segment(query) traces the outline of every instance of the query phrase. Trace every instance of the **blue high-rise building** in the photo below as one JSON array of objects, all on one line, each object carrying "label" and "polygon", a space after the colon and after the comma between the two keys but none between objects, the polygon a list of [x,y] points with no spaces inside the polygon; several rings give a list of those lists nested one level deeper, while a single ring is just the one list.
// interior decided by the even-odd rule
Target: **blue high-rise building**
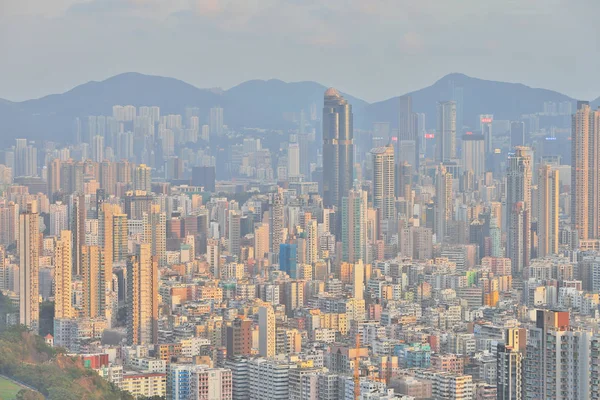
[{"label": "blue high-rise building", "polygon": [[280,244],[279,253],[279,269],[287,273],[292,279],[296,279],[297,265],[297,248],[296,244]]},{"label": "blue high-rise building", "polygon": [[404,368],[430,368],[431,364],[431,348],[429,344],[415,343],[410,344],[404,343],[395,346],[393,350],[394,355],[398,356],[399,364]]}]

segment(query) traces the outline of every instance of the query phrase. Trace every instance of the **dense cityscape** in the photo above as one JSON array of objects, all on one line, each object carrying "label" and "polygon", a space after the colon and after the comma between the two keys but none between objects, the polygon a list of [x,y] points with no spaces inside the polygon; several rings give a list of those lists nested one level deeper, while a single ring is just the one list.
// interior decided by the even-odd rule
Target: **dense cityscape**
[{"label": "dense cityscape", "polygon": [[[283,116],[294,128],[280,131],[269,127],[228,127],[228,109],[216,103],[209,109],[191,106],[166,116],[158,105],[114,105],[108,115],[83,115],[74,119],[68,141],[19,139],[0,152],[0,331],[39,336],[51,358],[24,362],[71,363],[105,380],[122,398],[187,400],[308,399],[336,400],[447,399],[473,400],[600,399],[600,112],[585,102],[540,102],[538,111],[513,120],[494,118],[494,108],[470,124],[464,111],[465,95],[462,86],[451,84],[448,99],[438,99],[435,116],[419,112],[407,94],[394,103],[394,121],[374,122],[369,130],[355,128],[351,100],[333,87],[324,91],[323,100]],[[65,398],[16,372],[0,361],[0,373],[51,398]]]}]

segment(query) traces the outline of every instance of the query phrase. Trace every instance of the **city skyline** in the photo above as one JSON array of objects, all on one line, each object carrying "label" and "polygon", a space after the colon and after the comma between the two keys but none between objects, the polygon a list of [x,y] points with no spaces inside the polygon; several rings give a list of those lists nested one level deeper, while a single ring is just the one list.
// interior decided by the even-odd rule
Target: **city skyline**
[{"label": "city skyline", "polygon": [[[294,125],[288,116],[292,111],[297,119],[304,118],[305,123],[314,116],[314,109],[320,103],[325,86],[315,82],[249,81],[227,91],[197,88],[177,79],[128,72],[100,82],[89,82],[64,93],[20,103],[0,102],[0,113],[6,114],[6,123],[0,126],[0,143],[5,145],[17,138],[25,125],[31,140],[46,140],[51,137],[58,141],[72,141],[72,118],[90,116],[104,119],[111,114],[110,105],[119,104],[140,107],[140,115],[149,115],[156,123],[156,110],[161,109],[163,113],[175,115],[188,108],[199,108],[197,123],[203,130],[200,136],[207,141],[211,132],[211,120],[216,121],[216,116],[231,128],[239,129],[243,127],[260,126],[266,118],[269,122],[269,127],[275,129],[288,129]],[[480,115],[492,115],[489,110],[494,110],[496,119],[520,120],[523,115],[537,113],[542,102],[555,103],[554,107],[546,107],[548,115],[570,115],[570,110],[576,107],[576,100],[556,92],[503,82],[482,80],[461,74],[449,74],[411,94],[414,114],[410,125],[412,130],[418,123],[419,129],[431,131],[436,128],[436,102],[451,100],[457,101],[457,126],[467,126],[469,131],[480,130]],[[370,129],[375,122],[395,128],[400,122],[396,97],[369,104],[343,91],[343,95],[354,105],[355,129]],[[418,142],[401,140],[396,144],[401,155],[415,152],[415,163],[420,159],[416,157],[417,145],[423,149],[426,143],[417,131]],[[299,130],[298,141],[302,159],[311,158],[311,153],[306,154],[304,133]],[[120,139],[131,144],[120,157],[128,157],[134,149],[131,137],[124,136]],[[92,138],[84,138],[92,144],[92,152],[97,146]],[[170,147],[167,154],[172,154],[175,147]],[[248,108],[256,111],[251,113],[245,112]],[[304,164],[304,176],[308,173]],[[591,102],[594,108],[598,101]]]},{"label": "city skyline", "polygon": [[[8,399],[207,400],[600,400],[600,98],[594,99],[595,20],[600,3],[530,0],[501,2],[410,0],[268,0],[257,2],[234,0],[0,0],[0,51],[10,62],[0,64],[0,98],[55,91],[64,93],[18,102],[0,100],[0,393]],[[124,73],[64,90],[66,85],[127,70],[158,74]],[[577,100],[556,91],[509,83],[514,80],[574,93],[588,100]]]},{"label": "city skyline", "polygon": [[[295,128],[285,132],[245,130],[243,135],[227,125],[228,107],[185,107],[180,114],[165,113],[157,106],[112,105],[108,114],[74,118],[72,143],[38,142],[21,137],[0,152],[0,277],[0,291],[20,304],[18,319],[33,332],[47,333],[37,299],[55,303],[52,333],[46,339],[82,357],[106,332],[115,332],[125,350],[144,353],[96,369],[103,377],[129,393],[159,393],[170,399],[188,399],[186,393],[218,392],[224,399],[286,396],[309,400],[302,387],[307,384],[314,395],[351,400],[364,391],[375,391],[380,399],[393,400],[396,393],[430,393],[435,398],[494,399],[497,393],[555,393],[562,389],[535,380],[540,368],[529,355],[538,352],[545,335],[581,343],[582,357],[546,352],[588,384],[570,392],[588,393],[597,374],[576,371],[600,357],[594,346],[600,337],[589,330],[576,331],[568,320],[574,316],[587,321],[600,309],[600,297],[592,292],[600,287],[600,240],[594,216],[577,210],[595,201],[597,115],[586,103],[542,101],[537,112],[514,120],[496,119],[494,110],[478,116],[481,130],[470,131],[464,124],[464,88],[451,81],[449,87],[454,100],[435,103],[436,130],[422,130],[424,116],[411,109],[412,98],[404,97],[396,103],[399,128],[381,120],[370,130],[355,129],[352,103],[333,87],[323,91],[322,118],[316,107],[290,115]],[[403,324],[415,324],[428,332],[426,342],[415,342]],[[488,312],[503,320],[490,332]],[[470,322],[480,324],[476,334],[463,331]],[[134,376],[147,384],[143,389],[129,380]],[[394,373],[399,369],[412,370],[410,378]],[[515,336],[532,336],[526,347]],[[368,374],[364,366],[376,363],[377,371]],[[98,351],[111,351],[111,345],[96,344]],[[569,177],[587,185],[568,185]],[[558,140],[571,143],[570,148],[553,143]],[[188,356],[201,357],[190,364]],[[526,306],[528,314],[515,311]]]}]

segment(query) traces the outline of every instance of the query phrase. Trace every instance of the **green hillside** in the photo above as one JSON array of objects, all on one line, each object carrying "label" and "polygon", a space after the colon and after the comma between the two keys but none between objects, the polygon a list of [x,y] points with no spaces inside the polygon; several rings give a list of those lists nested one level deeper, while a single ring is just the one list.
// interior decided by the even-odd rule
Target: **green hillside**
[{"label": "green hillside", "polygon": [[80,360],[65,355],[56,349],[48,346],[40,336],[33,335],[22,327],[10,327],[0,333],[0,373],[35,388],[50,400],[125,400],[134,399],[130,395],[121,391],[97,375],[95,371],[84,368]]}]

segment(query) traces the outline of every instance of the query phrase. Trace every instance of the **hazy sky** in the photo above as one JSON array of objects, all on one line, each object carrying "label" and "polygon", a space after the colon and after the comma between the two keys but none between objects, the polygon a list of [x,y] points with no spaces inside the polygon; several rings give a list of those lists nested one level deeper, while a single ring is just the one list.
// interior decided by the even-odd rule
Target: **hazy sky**
[{"label": "hazy sky", "polygon": [[600,81],[597,77],[600,61],[598,17],[600,13],[600,1],[595,0],[115,0],[0,0],[0,98],[20,100],[63,91],[90,80],[101,80],[122,72],[132,71],[175,77],[200,87],[230,87],[246,80],[276,78],[288,81],[311,80],[336,87],[369,101],[380,100],[429,85],[447,73],[460,72],[480,78],[517,82],[557,90],[578,98],[594,98],[600,95]]}]

